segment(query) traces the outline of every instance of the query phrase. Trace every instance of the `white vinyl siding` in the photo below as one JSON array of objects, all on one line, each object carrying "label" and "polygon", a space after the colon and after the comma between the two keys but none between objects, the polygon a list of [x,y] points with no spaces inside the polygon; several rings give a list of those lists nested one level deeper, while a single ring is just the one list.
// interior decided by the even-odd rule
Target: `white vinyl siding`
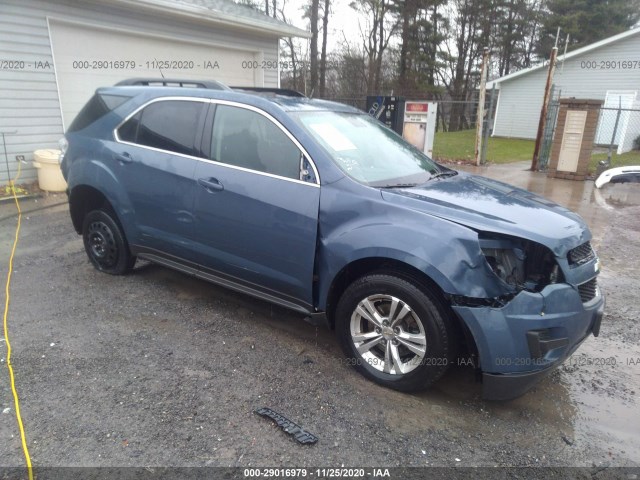
[{"label": "white vinyl siding", "polygon": [[[0,132],[18,130],[18,134],[6,135],[7,150],[11,177],[15,176],[17,169],[16,155],[24,155],[29,163],[24,166],[20,181],[31,181],[37,176],[31,164],[34,149],[58,148],[57,143],[64,131],[56,75],[47,20],[60,20],[131,32],[135,34],[169,38],[188,43],[207,44],[240,52],[251,52],[255,59],[276,62],[278,57],[278,35],[257,33],[249,29],[215,25],[210,21],[196,18],[188,19],[169,13],[151,13],[141,8],[118,6],[109,2],[81,2],[66,0],[51,2],[39,0],[1,0],[0,5],[0,60],[24,61],[33,65],[22,70],[0,69]],[[251,72],[254,86],[278,87],[278,74],[276,68]],[[4,152],[0,145],[0,186],[7,183],[7,175],[4,160]],[[170,72],[171,76],[189,78],[189,70]],[[237,77],[237,84],[247,85],[247,74]],[[131,71],[125,77],[141,76],[141,72]],[[217,79],[219,70],[213,70],[210,78]],[[127,59],[127,51],[122,51],[122,59]],[[46,68],[35,68],[34,61]],[[72,121],[64,118],[67,125]]]},{"label": "white vinyl siding", "polygon": [[506,81],[500,84],[499,97],[499,103],[496,113],[495,124],[493,132],[493,136],[524,138],[535,138],[537,130],[547,72],[541,69],[508,82]]},{"label": "white vinyl siding", "polygon": [[[5,134],[10,176],[14,178],[17,172],[18,164],[15,159],[16,155],[24,155],[30,163],[23,165],[19,183],[33,180],[37,174],[31,163],[33,150],[44,148],[57,148],[57,141],[62,135],[62,123],[55,76],[46,21],[44,14],[33,9],[24,7],[19,1],[15,6],[4,0],[0,5],[0,60],[13,61],[24,61],[33,65],[22,70],[0,69],[0,131],[7,132],[18,131]],[[7,183],[7,174],[4,159],[4,150],[0,149],[0,186]],[[48,63],[50,67],[37,69],[33,66],[34,62]]]},{"label": "white vinyl siding", "polygon": [[[564,63],[558,62],[554,78],[555,92],[560,91],[563,98],[593,99],[604,100],[608,90],[637,90],[640,97],[640,67],[624,69],[616,68],[600,68],[600,62],[640,61],[637,54],[640,50],[640,33],[639,33],[568,59]],[[493,135],[502,137],[535,138],[537,131],[547,73],[545,67],[500,83],[499,106],[497,111]],[[586,61],[595,63],[598,68],[583,68]]]}]

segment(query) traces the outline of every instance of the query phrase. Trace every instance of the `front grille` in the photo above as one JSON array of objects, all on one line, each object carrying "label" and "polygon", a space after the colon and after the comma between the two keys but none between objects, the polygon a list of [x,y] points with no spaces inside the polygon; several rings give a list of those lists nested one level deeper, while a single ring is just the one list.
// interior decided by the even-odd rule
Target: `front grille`
[{"label": "front grille", "polygon": [[589,280],[589,281],[578,286],[578,290],[582,301],[584,303],[588,302],[594,298],[595,298],[597,290],[597,282],[596,278],[591,279],[593,280]]},{"label": "front grille", "polygon": [[595,253],[589,241],[583,244],[573,249],[568,252],[568,262],[571,267],[575,267],[583,264],[595,258]]}]

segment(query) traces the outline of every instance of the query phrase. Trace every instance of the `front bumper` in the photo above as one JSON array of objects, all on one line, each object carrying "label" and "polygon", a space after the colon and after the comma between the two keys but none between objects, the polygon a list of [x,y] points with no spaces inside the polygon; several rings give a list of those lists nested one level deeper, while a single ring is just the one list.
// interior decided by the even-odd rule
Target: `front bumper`
[{"label": "front bumper", "polygon": [[604,310],[604,297],[598,288],[595,298],[583,304],[578,291],[569,284],[554,284],[546,287],[539,293],[522,291],[502,308],[483,307],[453,306],[454,311],[462,318],[474,338],[478,352],[481,369],[483,373],[483,398],[491,400],[508,400],[522,395],[537,382],[556,368],[577,349],[580,344],[592,333],[597,337]]}]

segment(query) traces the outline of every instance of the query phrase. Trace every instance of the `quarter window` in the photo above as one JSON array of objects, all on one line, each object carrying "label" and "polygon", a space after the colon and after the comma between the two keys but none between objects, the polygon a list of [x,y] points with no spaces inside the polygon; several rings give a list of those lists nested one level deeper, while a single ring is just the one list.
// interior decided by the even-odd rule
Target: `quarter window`
[{"label": "quarter window", "polygon": [[242,108],[224,105],[218,105],[216,109],[211,146],[211,159],[220,162],[289,178],[300,179],[301,161],[302,155],[299,149],[283,131],[269,119],[254,111]]},{"label": "quarter window", "polygon": [[152,103],[122,125],[118,131],[118,135],[121,140],[186,155],[198,155],[198,150],[195,144],[196,137],[204,109],[205,103],[194,101],[166,100]]},{"label": "quarter window", "polygon": [[139,112],[132,117],[124,124],[118,129],[118,136],[121,141],[135,143],[137,138],[139,124],[140,122],[141,112]]},{"label": "quarter window", "polygon": [[82,130],[100,118],[109,113],[130,99],[130,96],[118,95],[112,95],[100,93],[96,93],[78,114],[70,126],[67,132],[72,132]]}]

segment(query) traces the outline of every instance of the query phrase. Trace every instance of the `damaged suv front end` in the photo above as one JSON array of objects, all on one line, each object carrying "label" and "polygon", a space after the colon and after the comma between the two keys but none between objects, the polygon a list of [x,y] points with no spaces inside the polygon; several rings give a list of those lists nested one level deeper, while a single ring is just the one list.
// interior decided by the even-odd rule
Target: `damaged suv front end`
[{"label": "damaged suv front end", "polygon": [[486,399],[501,400],[513,398],[522,394],[543,376],[551,371],[568,357],[591,334],[598,335],[604,308],[604,299],[597,284],[599,263],[589,240],[556,256],[546,247],[535,242],[509,237],[481,234],[479,239],[482,250],[497,279],[504,289],[503,296],[490,299],[473,299],[452,295],[452,308],[464,321],[475,339],[483,376],[483,395]]},{"label": "damaged suv front end", "polygon": [[325,174],[320,200],[317,285],[318,310],[327,312],[337,331],[344,350],[360,373],[381,384],[402,391],[418,391],[434,383],[454,360],[459,343],[466,343],[483,377],[484,398],[498,400],[518,397],[565,359],[592,333],[597,336],[605,303],[596,281],[600,265],[591,245],[591,232],[579,215],[534,193],[494,180],[453,170],[438,164],[365,115],[349,112],[316,112],[308,110],[296,114],[301,126],[322,146],[345,177],[330,180]]},{"label": "damaged suv front end", "polygon": [[[403,195],[402,203],[466,227],[476,232],[482,259],[470,265],[470,270],[483,271],[482,282],[476,274],[473,283],[456,283],[457,293],[447,295],[453,310],[464,323],[473,337],[483,378],[483,395],[485,399],[502,400],[516,398],[569,357],[591,333],[598,337],[605,301],[597,282],[600,261],[591,245],[591,233],[581,218],[568,210],[527,191],[485,178],[461,173],[457,177],[422,188],[395,192],[394,198],[386,194],[394,203]],[[477,283],[483,286],[478,296]]]}]

